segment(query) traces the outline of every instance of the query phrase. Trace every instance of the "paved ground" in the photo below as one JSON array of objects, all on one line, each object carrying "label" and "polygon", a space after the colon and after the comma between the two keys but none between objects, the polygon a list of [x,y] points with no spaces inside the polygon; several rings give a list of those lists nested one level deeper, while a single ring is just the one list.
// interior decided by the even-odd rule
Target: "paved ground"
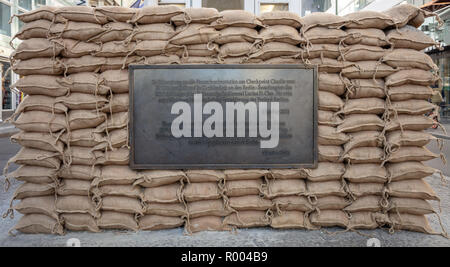
[{"label": "paved ground", "polygon": [[[294,247],[311,246],[366,246],[369,238],[352,232],[331,236],[322,231],[285,230],[257,229],[241,230],[236,234],[225,232],[208,232],[196,234],[192,236],[185,236],[182,229],[177,229],[164,231],[144,232],[135,233],[115,231],[108,231],[96,234],[71,232],[64,236],[40,235],[27,235],[19,234],[14,237],[8,236],[8,232],[17,222],[20,216],[13,219],[0,219],[0,247],[5,246],[65,246],[69,239],[76,238],[80,240],[82,246],[186,246],[190,247],[201,246],[233,247],[240,246],[258,247],[273,246],[290,246]],[[363,233],[371,235],[380,240],[382,246],[450,246],[450,240],[441,237],[409,232],[399,232],[391,235],[384,228],[373,231],[363,231]],[[441,185],[439,176],[435,175],[427,179],[440,196],[442,200],[442,220],[445,226],[450,226],[450,185]],[[19,146],[9,142],[8,138],[0,138],[0,167],[4,166],[9,158],[19,150]],[[8,209],[10,200],[19,183],[13,181],[12,187],[8,193],[0,192],[0,210],[2,214]],[[430,216],[430,223],[437,232],[441,230],[436,216]],[[448,174],[448,165],[443,167],[437,160],[434,164]],[[438,149],[430,144],[430,150]],[[446,146],[447,156],[449,151],[447,142]],[[437,211],[438,209],[437,203],[433,203]],[[327,229],[331,231],[337,231],[341,229]],[[16,166],[11,166],[12,171]]]}]

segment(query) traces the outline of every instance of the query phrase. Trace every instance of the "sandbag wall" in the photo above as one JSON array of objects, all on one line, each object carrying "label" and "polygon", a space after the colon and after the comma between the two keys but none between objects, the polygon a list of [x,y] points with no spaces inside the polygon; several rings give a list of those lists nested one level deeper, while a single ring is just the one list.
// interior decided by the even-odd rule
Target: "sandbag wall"
[{"label": "sandbag wall", "polygon": [[[337,226],[346,229],[373,229],[387,225],[392,230],[401,229],[433,233],[425,216],[434,212],[427,200],[438,200],[436,194],[423,179],[437,171],[421,163],[438,156],[423,148],[434,138],[423,131],[433,124],[424,114],[434,107],[426,101],[434,94],[430,86],[437,82],[436,66],[422,50],[435,44],[432,40],[417,29],[425,18],[434,15],[409,5],[403,5],[384,12],[359,12],[343,17],[322,13],[315,13],[302,18],[290,12],[270,12],[257,17],[245,11],[225,11],[220,13],[214,9],[181,9],[175,6],[148,7],[137,10],[119,7],[65,7],[61,8],[45,7],[18,16],[26,24],[16,37],[23,40],[12,56],[12,70],[23,77],[14,86],[27,95],[12,119],[21,132],[11,138],[24,148],[9,162],[21,165],[19,169],[6,176],[23,182],[13,198],[21,201],[4,215],[12,215],[14,209],[24,215],[14,229],[26,233],[50,233],[63,234],[64,230],[97,232],[103,229],[152,230],[175,228],[184,225],[188,233],[200,231],[269,226],[276,228],[316,229]],[[319,165],[317,169],[279,170],[243,170],[133,171],[128,166],[128,64],[298,64],[319,65]]]}]

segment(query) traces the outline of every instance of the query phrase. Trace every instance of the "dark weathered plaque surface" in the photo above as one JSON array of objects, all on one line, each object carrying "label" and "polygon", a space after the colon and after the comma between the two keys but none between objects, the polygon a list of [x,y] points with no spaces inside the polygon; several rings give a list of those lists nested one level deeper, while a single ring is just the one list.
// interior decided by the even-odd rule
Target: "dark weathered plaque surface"
[{"label": "dark weathered plaque surface", "polygon": [[[134,169],[187,169],[198,168],[213,169],[236,168],[313,168],[317,166],[317,68],[300,65],[133,65],[129,66],[130,87],[130,132],[131,144],[130,167]],[[279,124],[275,123],[278,115]],[[234,111],[233,107],[241,111]],[[241,121],[245,118],[245,124]]]}]

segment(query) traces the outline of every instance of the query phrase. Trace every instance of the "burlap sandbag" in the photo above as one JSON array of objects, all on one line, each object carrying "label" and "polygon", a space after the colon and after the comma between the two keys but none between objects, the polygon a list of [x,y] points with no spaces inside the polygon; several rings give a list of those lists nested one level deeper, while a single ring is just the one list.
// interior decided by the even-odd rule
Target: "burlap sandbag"
[{"label": "burlap sandbag", "polygon": [[167,41],[173,37],[175,33],[175,29],[174,29],[173,25],[172,25],[165,23],[158,23],[156,24],[151,24],[141,25],[135,26],[134,30],[135,32],[133,35],[132,39],[136,41],[141,40],[146,40],[150,41],[154,40]]},{"label": "burlap sandbag", "polygon": [[11,69],[16,73],[23,76],[32,75],[59,75],[63,74],[64,70],[63,68],[63,64],[60,59],[44,58],[33,58],[25,60],[21,60],[14,62]]},{"label": "burlap sandbag", "polygon": [[358,99],[349,99],[345,104],[342,111],[344,115],[355,114],[383,114],[385,111],[385,102],[383,99],[377,98],[360,98]]},{"label": "burlap sandbag", "polygon": [[180,218],[176,217],[167,217],[156,215],[146,215],[139,219],[139,229],[144,231],[155,230],[159,230],[177,228],[183,225],[184,224],[184,220]]},{"label": "burlap sandbag", "polygon": [[262,179],[258,179],[256,180],[243,180],[227,181],[225,185],[225,194],[229,197],[236,197],[248,195],[258,195],[262,192],[261,191],[263,183]]},{"label": "burlap sandbag", "polygon": [[319,197],[332,196],[345,197],[347,194],[344,189],[341,181],[337,181],[317,182],[307,181],[306,185],[307,187],[307,193],[309,196],[313,196],[319,198]]},{"label": "burlap sandbag", "polygon": [[137,180],[135,184],[139,184],[140,186],[148,188],[157,187],[164,185],[169,185],[178,182],[182,180],[186,177],[182,171],[176,170],[150,170],[146,171],[140,172],[141,178]]},{"label": "burlap sandbag", "polygon": [[100,79],[99,74],[88,72],[84,72],[78,73],[71,74],[66,77],[62,78],[58,78],[57,81],[60,85],[69,88],[70,92],[87,93],[95,95],[104,95],[110,92],[110,88],[102,84],[104,82]]},{"label": "burlap sandbag", "polygon": [[343,209],[351,204],[350,200],[343,197],[333,196],[327,196],[323,197],[319,197],[315,203],[313,203],[315,208],[321,210],[343,210]]},{"label": "burlap sandbag", "polygon": [[68,7],[59,7],[55,12],[56,15],[59,15],[63,17],[68,20],[74,21],[85,22],[104,24],[108,22],[107,17],[103,14],[99,12],[94,8],[87,6],[72,6]]},{"label": "burlap sandbag", "polygon": [[236,57],[247,56],[256,52],[258,49],[254,44],[247,42],[238,42],[234,43],[227,43],[221,46],[219,55],[221,58],[232,57]]},{"label": "burlap sandbag", "polygon": [[305,32],[303,37],[305,41],[309,42],[313,44],[338,44],[340,43],[342,39],[346,38],[347,34],[345,31],[338,29],[329,28],[325,27],[315,27]]},{"label": "burlap sandbag", "polygon": [[128,22],[135,24],[143,24],[164,23],[169,23],[172,17],[177,15],[185,13],[180,7],[173,5],[163,5],[161,6],[147,6],[137,10],[134,17]]},{"label": "burlap sandbag", "polygon": [[22,183],[17,189],[14,194],[13,200],[14,199],[20,199],[20,200],[33,197],[50,196],[54,195],[55,194],[55,190],[56,184],[42,184]]},{"label": "burlap sandbag", "polygon": [[349,223],[349,218],[346,213],[340,210],[320,210],[322,211],[313,212],[310,216],[311,223],[316,226],[325,227],[338,227],[347,228],[347,227]]},{"label": "burlap sandbag", "polygon": [[261,193],[267,198],[272,199],[277,197],[286,196],[298,195],[302,195],[306,193],[306,182],[302,179],[293,179],[283,180],[269,179],[267,186],[264,186]]},{"label": "burlap sandbag", "polygon": [[274,179],[297,179],[306,178],[306,173],[301,169],[271,169],[270,172],[270,177]]},{"label": "burlap sandbag", "polygon": [[326,111],[318,110],[318,121],[319,125],[330,126],[334,127],[339,125],[343,122],[342,118],[341,118],[333,112],[329,111]]},{"label": "burlap sandbag", "polygon": [[182,58],[180,62],[182,64],[219,64],[220,62],[220,60],[214,57],[206,56],[190,56],[186,58]]},{"label": "burlap sandbag", "polygon": [[381,118],[374,114],[352,114],[346,116],[343,123],[337,127],[337,132],[353,133],[360,131],[378,131],[382,130],[385,124]]},{"label": "burlap sandbag", "polygon": [[403,68],[414,69],[414,68],[426,70],[426,71],[435,70],[438,68],[431,58],[431,57],[424,53],[411,49],[394,49],[393,51],[387,54],[383,57],[383,61],[387,64],[395,68]]},{"label": "burlap sandbag", "polygon": [[185,8],[183,14],[180,14],[175,16],[171,18],[172,23],[176,25],[176,26],[180,26],[192,23],[210,24],[211,23],[215,21],[219,18],[220,18],[220,15],[218,10],[214,8]]},{"label": "burlap sandbag", "polygon": [[107,140],[105,136],[101,133],[99,133],[95,132],[95,128],[84,128],[86,129],[82,129],[74,130],[69,133],[65,133],[61,135],[61,139],[65,144],[73,146],[90,147],[94,147],[107,142]]},{"label": "burlap sandbag", "polygon": [[24,98],[17,108],[15,112],[16,115],[23,112],[34,111],[41,111],[62,114],[66,113],[69,109],[61,103],[57,103],[56,98],[42,95],[30,95],[24,97]]},{"label": "burlap sandbag", "polygon": [[6,175],[7,178],[13,178],[19,181],[37,184],[48,184],[57,183],[58,176],[57,171],[53,168],[40,167],[36,166],[31,166],[23,165],[11,173]]},{"label": "burlap sandbag", "polygon": [[315,182],[322,182],[336,180],[341,180],[341,178],[345,171],[345,165],[341,163],[321,162],[319,162],[318,167],[315,169],[306,169],[305,171],[307,175],[307,179],[310,181]]},{"label": "burlap sandbag", "polygon": [[375,131],[361,131],[357,132],[349,133],[350,141],[345,144],[344,147],[344,151],[347,152],[351,150],[352,149],[360,147],[383,147],[383,139],[381,135],[381,132]]},{"label": "burlap sandbag", "polygon": [[436,235],[437,234],[431,227],[428,222],[427,218],[423,215],[403,214],[399,214],[395,212],[391,212],[389,215],[390,220],[395,230],[400,230],[413,231],[428,234],[432,234]]},{"label": "burlap sandbag", "polygon": [[427,129],[433,126],[434,122],[432,119],[422,115],[409,115],[401,114],[396,118],[391,118],[391,120],[386,123],[386,128],[385,126],[386,131],[388,131],[405,130],[422,131]]},{"label": "burlap sandbag", "polygon": [[81,110],[96,109],[98,110],[105,106],[108,101],[104,96],[80,93],[72,93],[68,96],[62,96],[55,99],[55,103],[61,103],[66,107],[72,110]]},{"label": "burlap sandbag", "polygon": [[434,45],[437,43],[430,37],[423,32],[413,27],[409,26],[404,27],[399,29],[394,29],[387,32],[387,37],[390,43],[392,43],[393,47],[398,49],[399,48],[413,49],[419,51],[425,49]]},{"label": "burlap sandbag", "polygon": [[384,150],[380,148],[376,147],[358,147],[360,148],[355,148],[349,151],[344,155],[344,159],[353,164],[375,163],[382,163],[384,158]]},{"label": "burlap sandbag", "polygon": [[[322,58],[314,58],[309,60],[309,64],[318,65],[318,68],[319,72],[326,73],[340,73],[343,69],[348,67],[352,65],[354,63],[343,61],[337,61],[339,60],[324,57]],[[343,79],[347,79],[344,76]]]},{"label": "burlap sandbag", "polygon": [[399,181],[413,179],[421,179],[433,175],[437,170],[428,166],[427,166],[420,162],[410,161],[411,162],[390,163],[385,166],[389,174],[390,181]]},{"label": "burlap sandbag", "polygon": [[126,70],[110,70],[103,72],[100,76],[101,79],[104,79],[105,83],[106,86],[110,87],[113,93],[128,93],[129,88],[128,87],[128,71]]},{"label": "burlap sandbag", "polygon": [[41,132],[45,133],[50,132],[59,132],[67,127],[66,119],[65,115],[59,114],[53,114],[48,112],[38,111],[32,111],[30,112],[25,112],[20,115],[17,120],[13,122],[16,127],[24,131],[37,132]]},{"label": "burlap sandbag", "polygon": [[389,218],[387,214],[380,213],[380,212],[376,213],[368,212],[354,212],[356,213],[352,213],[352,215],[350,219],[348,228],[351,229],[355,229],[374,230],[385,225],[389,222]]},{"label": "burlap sandbag", "polygon": [[436,154],[435,154],[424,147],[417,147],[413,146],[411,147],[401,147],[396,150],[389,155],[388,158],[389,162],[394,163],[410,161],[426,161],[434,159],[440,157]]},{"label": "burlap sandbag", "polygon": [[217,183],[210,182],[208,183],[191,183],[186,185],[183,191],[183,195],[185,200],[189,202],[205,200],[212,200],[221,198],[220,188],[219,187]]},{"label": "burlap sandbag", "polygon": [[361,11],[356,12],[343,16],[350,21],[345,26],[350,29],[361,29],[374,28],[382,30],[394,24],[394,20],[387,14],[375,11],[366,11]]},{"label": "burlap sandbag", "polygon": [[408,70],[402,70],[390,75],[386,79],[386,85],[390,87],[395,86],[399,86],[407,84],[421,85],[426,86],[434,85],[439,79],[439,76],[429,71],[418,69],[412,69]]},{"label": "burlap sandbag", "polygon": [[356,44],[348,47],[345,52],[344,51],[339,59],[341,59],[339,60],[358,62],[356,61],[377,61],[384,57],[388,52],[388,50],[384,49],[381,47],[370,46],[358,44]]},{"label": "burlap sandbag", "polygon": [[272,218],[270,226],[273,228],[278,229],[310,229],[306,221],[305,223],[305,215],[303,212],[299,211],[286,211],[284,212],[283,212],[279,215]]},{"label": "burlap sandbag", "polygon": [[101,67],[100,72],[104,72],[108,70],[117,70],[121,69],[126,68],[131,64],[137,64],[142,58],[143,57],[135,56],[130,56],[126,57],[118,57],[106,58],[106,64]]},{"label": "burlap sandbag", "polygon": [[61,17],[55,15],[55,11],[56,11],[58,7],[51,6],[47,6],[45,5],[31,11],[20,14],[14,15],[21,21],[25,23],[27,23],[38,20],[45,20],[58,22],[62,22],[66,21]]},{"label": "burlap sandbag", "polygon": [[210,24],[217,29],[223,29],[230,26],[237,27],[242,27],[255,28],[263,24],[258,20],[254,14],[244,10],[225,10],[219,13],[220,18]]},{"label": "burlap sandbag", "polygon": [[64,45],[64,51],[63,49],[61,53],[63,57],[75,57],[73,58],[80,57],[86,55],[90,55],[100,50],[100,45],[96,43],[89,43],[81,41],[70,39],[64,39],[60,42]]},{"label": "burlap sandbag", "polygon": [[139,61],[138,60],[138,64],[180,64],[180,57],[176,55],[159,55],[157,56],[145,57],[141,57]]},{"label": "burlap sandbag", "polygon": [[129,133],[127,129],[118,129],[110,132],[106,138],[106,142],[113,148],[123,148],[128,146],[129,137],[128,135]]},{"label": "burlap sandbag", "polygon": [[343,210],[351,213],[358,212],[379,212],[382,210],[382,206],[380,205],[382,198],[379,196],[365,196],[355,200],[351,205],[348,206]]},{"label": "burlap sandbag", "polygon": [[69,179],[80,179],[92,181],[95,177],[100,177],[101,175],[101,168],[98,166],[93,167],[80,165],[72,165],[70,166],[66,166],[60,169],[58,173],[59,177]]},{"label": "burlap sandbag", "polygon": [[108,132],[112,130],[117,129],[126,128],[128,125],[129,120],[129,116],[128,112],[119,112],[117,113],[109,114],[106,121],[101,124],[97,126],[96,131],[98,132],[102,132],[106,131]]},{"label": "burlap sandbag", "polygon": [[100,206],[102,210],[107,211],[111,211],[124,213],[135,214],[143,214],[144,210],[139,199],[130,197],[122,196],[105,196],[101,198]]},{"label": "burlap sandbag", "polygon": [[250,59],[258,59],[267,60],[271,58],[280,57],[294,57],[300,54],[303,50],[300,48],[296,46],[287,43],[277,42],[271,42],[263,45],[261,50],[257,51],[254,52],[250,57]]},{"label": "burlap sandbag", "polygon": [[327,58],[336,59],[340,56],[342,52],[346,50],[346,49],[339,46],[340,45],[332,44],[313,44],[309,46],[303,50],[303,51],[300,56],[303,59],[309,59],[320,58],[324,57]]},{"label": "burlap sandbag", "polygon": [[344,42],[347,44],[352,45],[357,44],[373,46],[382,47],[389,45],[385,34],[383,30],[378,29],[374,28],[368,28],[366,29],[348,29],[345,31],[349,34],[348,35]]},{"label": "burlap sandbag", "polygon": [[332,93],[325,91],[319,91],[318,93],[319,105],[319,109],[322,110],[329,111],[333,111],[335,112],[341,110],[344,106],[344,101],[339,97],[333,93]]},{"label": "burlap sandbag", "polygon": [[259,33],[259,37],[267,43],[270,42],[282,42],[294,45],[299,45],[302,41],[298,32],[299,31],[294,28],[289,26],[283,25],[275,25],[265,28],[263,28]]},{"label": "burlap sandbag", "polygon": [[392,102],[392,107],[388,107],[399,114],[420,115],[426,114],[432,111],[433,109],[437,108],[436,105],[424,100],[408,100],[404,101],[396,101]]},{"label": "burlap sandbag", "polygon": [[402,4],[393,7],[384,12],[385,14],[391,17],[394,21],[394,25],[399,28],[403,27],[406,25],[411,23],[415,27],[419,27],[423,22],[424,18],[428,17],[433,16],[433,13],[429,12],[411,4]]},{"label": "burlap sandbag", "polygon": [[106,29],[104,32],[94,37],[89,40],[91,42],[96,42],[103,43],[115,41],[122,41],[127,39],[133,32],[133,25],[127,24],[129,23],[119,22],[110,22],[102,26],[104,27],[102,28]]},{"label": "burlap sandbag", "polygon": [[132,53],[134,50],[136,46],[136,42],[131,42],[127,44],[122,43],[124,42],[116,41],[111,41],[109,42],[103,43],[101,46],[100,51],[92,54],[96,56],[97,57],[106,57],[104,58],[112,57],[124,57],[128,55],[132,55]]},{"label": "burlap sandbag", "polygon": [[223,219],[222,217],[214,216],[203,216],[205,217],[194,218],[191,220],[189,220],[189,224],[186,224],[186,230],[190,233],[202,232],[207,231],[227,231],[231,230],[231,228],[223,225]]},{"label": "burlap sandbag", "polygon": [[385,183],[348,183],[349,191],[352,195],[356,197],[360,197],[370,195],[382,195],[385,185]]},{"label": "burlap sandbag", "polygon": [[169,43],[177,45],[185,45],[202,44],[206,44],[215,39],[219,36],[219,32],[213,27],[208,25],[202,24],[193,23],[188,25],[177,28],[175,33],[173,37],[169,41]]},{"label": "burlap sandbag", "polygon": [[319,125],[318,128],[318,144],[323,145],[341,145],[345,143],[349,140],[349,137],[345,134],[341,132],[338,132],[336,128],[328,126]]},{"label": "burlap sandbag", "polygon": [[79,165],[84,165],[91,166],[96,165],[101,163],[100,159],[103,157],[103,152],[98,150],[93,150],[93,149],[89,147],[84,147],[72,146],[70,148],[68,147],[67,146],[64,152],[64,159],[70,163],[72,164]]},{"label": "burlap sandbag", "polygon": [[24,60],[32,58],[56,57],[63,51],[63,46],[57,42],[50,40],[42,38],[33,38],[24,41],[20,43],[20,44],[15,50],[12,54],[11,57],[16,60]]},{"label": "burlap sandbag", "polygon": [[214,182],[218,182],[224,179],[225,179],[225,175],[223,171],[213,170],[187,170],[186,172],[186,176],[187,176],[190,182],[195,183]]},{"label": "burlap sandbag", "polygon": [[129,163],[130,149],[127,147],[121,147],[123,148],[116,149],[112,151],[105,151],[102,158],[99,160],[101,164],[106,165],[128,165]]},{"label": "burlap sandbag", "polygon": [[219,45],[217,44],[197,44],[193,45],[188,45],[186,46],[187,50],[186,54],[190,57],[190,56],[199,57],[215,57],[219,52]]},{"label": "burlap sandbag", "polygon": [[304,32],[308,31],[310,28],[317,27],[340,28],[348,23],[348,19],[332,14],[328,13],[316,12],[314,13],[308,14],[308,15],[302,18],[302,21],[303,25],[301,30]]},{"label": "burlap sandbag", "polygon": [[283,11],[274,11],[270,12],[265,12],[261,14],[258,18],[263,24],[264,25],[272,26],[279,25],[284,25],[292,27],[297,29],[301,27],[303,23],[302,22],[302,18],[297,14],[293,12]]},{"label": "burlap sandbag", "polygon": [[36,149],[32,148],[22,147],[17,154],[8,161],[7,168],[10,163],[14,163],[24,165],[40,166],[43,167],[56,169],[56,170],[60,168],[61,162],[58,158],[59,152],[54,152]]},{"label": "burlap sandbag", "polygon": [[179,217],[187,215],[187,213],[185,205],[181,203],[169,204],[151,203],[147,203],[146,205],[146,209],[144,213],[147,215],[157,215],[171,217]]},{"label": "burlap sandbag", "polygon": [[388,65],[386,64],[375,61],[359,61],[354,63],[354,65],[346,68],[342,70],[342,74],[347,77],[353,79],[369,79],[374,77],[377,78],[382,78],[386,77],[390,75],[395,75],[396,70]]},{"label": "burlap sandbag", "polygon": [[60,218],[56,212],[56,208],[55,203],[56,199],[55,196],[41,196],[39,197],[32,197],[21,200],[18,204],[13,207],[16,211],[22,214],[43,214],[53,218],[53,219],[57,220]]},{"label": "burlap sandbag", "polygon": [[120,196],[129,197],[135,199],[142,199],[143,194],[141,188],[136,186],[130,185],[106,185],[96,188],[92,188],[92,193],[99,198],[107,196]]},{"label": "burlap sandbag", "polygon": [[65,39],[73,39],[83,41],[87,41],[92,38],[106,31],[107,30],[100,25],[94,23],[82,22],[69,21],[66,23],[62,23],[52,24],[50,30],[50,34],[54,37],[61,37]]},{"label": "burlap sandbag", "polygon": [[349,81],[344,78],[344,80],[341,79],[338,74],[334,74],[324,73],[320,72],[318,76],[318,82],[319,80],[318,86],[319,90],[323,91],[327,91],[335,94],[339,96],[343,95],[346,91],[346,87],[344,81],[347,82]]},{"label": "burlap sandbag", "polygon": [[348,97],[352,99],[365,98],[374,97],[381,98],[385,98],[385,88],[383,79],[378,79],[374,81],[373,79],[351,79],[349,85],[351,89],[348,92]]},{"label": "burlap sandbag", "polygon": [[106,58],[102,57],[97,57],[89,55],[87,55],[77,58],[64,58],[62,59],[62,63],[64,71],[65,74],[69,74],[85,72],[97,72],[100,70],[101,66],[105,64],[106,62]]},{"label": "burlap sandbag", "polygon": [[412,99],[427,100],[433,96],[434,95],[434,91],[429,86],[425,86],[410,84],[405,84],[407,85],[397,86],[391,86],[388,91],[389,98],[393,101],[400,101]]},{"label": "burlap sandbag", "polygon": [[224,218],[223,223],[224,225],[237,227],[241,228],[262,227],[267,226],[270,224],[270,219],[267,215],[265,211],[242,211],[238,213],[233,213]]},{"label": "burlap sandbag", "polygon": [[224,202],[221,198],[216,200],[205,200],[190,202],[187,205],[187,211],[190,219],[191,218],[196,218],[206,216],[217,216],[221,217],[226,216],[230,214],[230,210],[225,207]]},{"label": "burlap sandbag", "polygon": [[276,208],[285,211],[300,211],[304,212],[312,210],[312,207],[310,203],[306,197],[302,196],[284,196],[280,197],[277,197],[271,200]]},{"label": "burlap sandbag", "polygon": [[319,162],[335,162],[335,163],[343,161],[341,157],[344,151],[343,152],[342,146],[326,146],[320,145],[319,144],[318,149]]},{"label": "burlap sandbag", "polygon": [[428,201],[420,199],[404,198],[390,198],[390,204],[389,211],[394,212],[404,213],[416,215],[426,215],[435,213],[434,209]]},{"label": "burlap sandbag", "polygon": [[66,95],[68,91],[68,87],[60,85],[56,80],[60,77],[55,76],[37,75],[28,75],[21,78],[13,85],[10,87],[16,88],[26,94],[31,95],[43,95],[55,97],[59,96]]},{"label": "burlap sandbag", "polygon": [[112,21],[127,22],[127,21],[132,19],[137,9],[118,6],[102,6],[100,7],[96,7],[95,10],[101,13],[106,16],[108,20]]},{"label": "burlap sandbag", "polygon": [[10,137],[11,142],[16,143],[24,147],[26,147],[54,152],[58,152],[62,153],[64,148],[64,143],[48,133],[30,132],[24,132],[22,131]]},{"label": "burlap sandbag", "polygon": [[244,180],[259,180],[259,179],[264,177],[265,176],[269,173],[267,170],[253,169],[246,170],[238,169],[225,169],[224,172],[227,181]]},{"label": "burlap sandbag", "polygon": [[146,188],[144,191],[144,195],[143,200],[146,202],[151,203],[172,204],[177,203],[181,203],[181,190],[182,188],[180,183],[175,183],[173,184],[156,187],[150,188]]},{"label": "burlap sandbag", "polygon": [[245,27],[228,27],[224,29],[223,29],[219,32],[219,36],[213,41],[221,45],[228,43],[243,42],[248,42],[253,43],[257,40],[259,39],[258,31],[254,29]]},{"label": "burlap sandbag", "polygon": [[100,230],[97,225],[96,221],[91,215],[87,214],[62,214],[61,217],[64,222],[64,226],[67,230],[74,231],[86,231],[96,233],[100,232]]},{"label": "burlap sandbag", "polygon": [[127,166],[103,166],[101,169],[101,175],[94,180],[92,184],[93,186],[114,185],[131,185],[142,176],[137,172],[132,170]]},{"label": "burlap sandbag", "polygon": [[97,221],[98,228],[105,229],[123,230],[134,231],[138,231],[139,227],[135,219],[135,216],[131,214],[120,213],[116,212],[104,211],[106,212],[102,212],[101,216]]},{"label": "burlap sandbag", "polygon": [[415,198],[427,200],[434,200],[438,201],[439,198],[429,184],[422,179],[414,179],[410,180],[398,181],[388,184],[388,192],[391,197],[408,198]]},{"label": "burlap sandbag", "polygon": [[391,147],[412,146],[416,146],[421,147],[426,146],[429,142],[433,140],[437,140],[438,139],[431,134],[426,132],[404,130],[406,131],[397,131],[389,132],[386,136],[387,142]]},{"label": "burlap sandbag", "polygon": [[100,217],[100,212],[96,211],[93,201],[89,197],[85,196],[59,196],[56,201],[56,209],[58,213],[79,213],[88,214],[96,218]]},{"label": "burlap sandbag", "polygon": [[250,196],[233,197],[229,198],[229,203],[230,207],[238,211],[242,211],[249,210],[247,211],[255,210],[264,211],[272,208],[273,204],[271,200],[266,199],[262,198],[256,195],[252,195]]},{"label": "burlap sandbag", "polygon": [[48,37],[50,28],[52,25],[51,21],[50,21],[43,19],[38,19],[40,20],[29,21],[31,22],[25,24],[15,36],[16,37],[21,40],[25,40],[33,38],[46,38]]},{"label": "burlap sandbag", "polygon": [[27,234],[53,234],[64,235],[64,230],[62,225],[56,220],[48,216],[41,214],[28,214],[23,216],[10,232],[16,230],[22,233]]},{"label": "burlap sandbag", "polygon": [[72,110],[70,111],[69,112],[69,116],[68,121],[70,130],[84,129],[87,128],[93,128],[99,125],[106,120],[105,116],[106,115],[100,112],[96,112],[95,110]]},{"label": "burlap sandbag", "polygon": [[90,192],[91,182],[86,180],[76,179],[63,179],[60,185],[57,190],[58,195],[61,196],[77,195],[78,196],[90,196]]}]

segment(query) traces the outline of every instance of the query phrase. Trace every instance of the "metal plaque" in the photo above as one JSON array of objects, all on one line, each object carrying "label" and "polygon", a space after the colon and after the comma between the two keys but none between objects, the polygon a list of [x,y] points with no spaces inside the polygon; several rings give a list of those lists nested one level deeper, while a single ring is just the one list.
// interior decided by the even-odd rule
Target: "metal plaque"
[{"label": "metal plaque", "polygon": [[172,169],[279,168],[317,168],[317,68],[301,65],[129,65],[130,94],[130,138],[131,144],[130,167],[134,169]]}]

